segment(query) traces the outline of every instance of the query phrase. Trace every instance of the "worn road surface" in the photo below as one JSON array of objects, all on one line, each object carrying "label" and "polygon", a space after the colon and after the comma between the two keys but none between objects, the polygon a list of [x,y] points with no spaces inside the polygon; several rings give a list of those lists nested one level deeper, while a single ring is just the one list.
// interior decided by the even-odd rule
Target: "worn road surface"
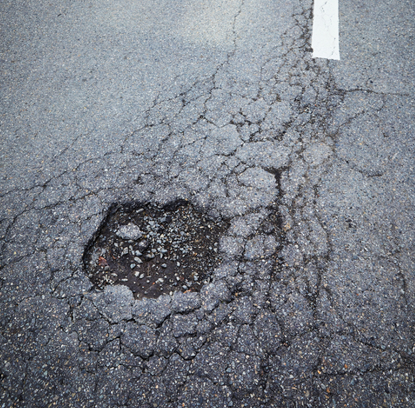
[{"label": "worn road surface", "polygon": [[415,342],[415,99],[415,3],[410,0],[340,0],[340,61],[312,58],[311,39],[313,3],[309,0],[156,0],[86,0],[82,1],[4,0],[0,3],[1,104],[0,189],[0,407],[415,407]]}]

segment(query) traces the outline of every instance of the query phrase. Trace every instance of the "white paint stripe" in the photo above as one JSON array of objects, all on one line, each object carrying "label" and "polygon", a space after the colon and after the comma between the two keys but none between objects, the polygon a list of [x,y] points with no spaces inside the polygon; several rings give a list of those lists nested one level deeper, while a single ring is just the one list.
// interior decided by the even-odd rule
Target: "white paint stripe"
[{"label": "white paint stripe", "polygon": [[339,11],[338,0],[314,0],[314,14],[312,38],[313,58],[323,58],[340,60],[339,49]]}]

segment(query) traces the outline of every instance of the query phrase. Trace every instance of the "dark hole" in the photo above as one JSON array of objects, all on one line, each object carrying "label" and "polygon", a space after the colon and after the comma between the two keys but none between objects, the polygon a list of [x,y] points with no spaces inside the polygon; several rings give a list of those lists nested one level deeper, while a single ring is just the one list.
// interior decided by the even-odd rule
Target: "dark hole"
[{"label": "dark hole", "polygon": [[128,204],[111,207],[106,218],[86,249],[83,258],[84,265],[89,278],[95,287],[102,289],[107,285],[125,285],[131,289],[136,298],[148,297],[153,298],[176,291],[199,291],[202,285],[209,282],[211,272],[221,261],[219,253],[219,238],[228,227],[227,223],[214,221],[198,211],[188,203],[181,201],[162,208],[149,205]]}]

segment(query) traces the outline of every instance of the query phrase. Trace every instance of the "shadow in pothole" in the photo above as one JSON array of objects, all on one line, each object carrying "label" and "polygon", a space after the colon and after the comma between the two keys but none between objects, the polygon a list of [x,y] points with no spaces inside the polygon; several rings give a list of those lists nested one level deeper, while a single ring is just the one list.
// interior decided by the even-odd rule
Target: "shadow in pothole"
[{"label": "shadow in pothole", "polygon": [[136,203],[112,206],[97,232],[86,247],[83,257],[83,262],[88,276],[95,287],[102,289],[107,285],[124,285],[130,288],[136,298],[156,298],[163,294],[170,294],[176,291],[199,291],[202,286],[209,282],[212,271],[221,261],[219,253],[219,238],[229,226],[225,223],[213,221],[185,201],[178,201],[163,208],[147,205],[140,205]]}]

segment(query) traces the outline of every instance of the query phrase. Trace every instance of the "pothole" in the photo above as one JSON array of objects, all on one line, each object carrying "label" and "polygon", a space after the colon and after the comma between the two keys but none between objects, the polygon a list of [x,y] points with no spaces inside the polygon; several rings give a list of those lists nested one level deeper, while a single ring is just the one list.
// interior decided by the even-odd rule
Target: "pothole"
[{"label": "pothole", "polygon": [[209,282],[211,271],[222,261],[219,252],[219,238],[228,227],[226,223],[218,223],[197,211],[188,203],[181,201],[163,208],[147,205],[143,206],[132,204],[112,207],[97,233],[86,248],[83,258],[84,265],[89,278],[95,287],[102,289],[107,285],[121,284],[130,288],[136,298],[155,298],[163,294],[171,294],[176,291],[199,291],[202,286]]}]

